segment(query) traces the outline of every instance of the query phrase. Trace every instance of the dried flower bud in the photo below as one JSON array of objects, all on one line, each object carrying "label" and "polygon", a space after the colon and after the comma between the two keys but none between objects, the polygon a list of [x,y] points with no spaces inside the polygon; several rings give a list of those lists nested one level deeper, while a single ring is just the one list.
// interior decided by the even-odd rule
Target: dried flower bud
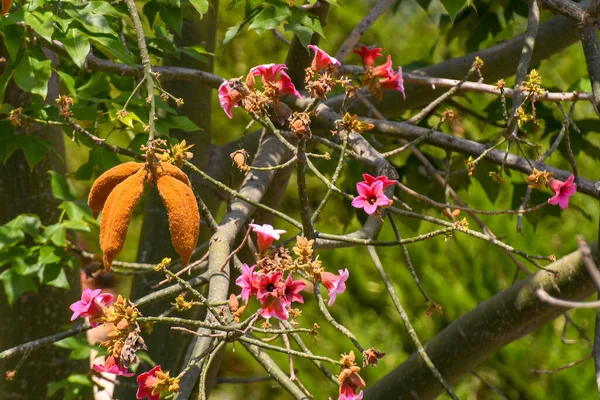
[{"label": "dried flower bud", "polygon": [[239,149],[241,150],[237,150],[230,154],[230,157],[234,163],[240,171],[245,172],[249,169],[247,165],[247,160],[249,156],[249,154],[243,149]]}]

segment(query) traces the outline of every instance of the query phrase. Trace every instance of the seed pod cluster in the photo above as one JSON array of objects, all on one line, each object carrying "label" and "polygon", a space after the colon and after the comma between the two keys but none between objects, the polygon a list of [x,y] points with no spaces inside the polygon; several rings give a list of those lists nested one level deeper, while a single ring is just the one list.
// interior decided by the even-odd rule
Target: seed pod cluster
[{"label": "seed pod cluster", "polygon": [[143,163],[127,162],[113,168],[101,175],[93,184],[88,199],[88,203],[95,217],[103,210],[100,222],[100,245],[103,255],[104,270],[109,271],[112,263],[115,258],[122,250],[133,211],[143,193],[145,184],[149,180],[156,183],[160,195],[167,210],[173,247],[182,258],[182,266],[188,264],[198,240],[200,220],[197,203],[188,177],[182,170],[171,164],[164,162],[157,163],[150,167]]}]

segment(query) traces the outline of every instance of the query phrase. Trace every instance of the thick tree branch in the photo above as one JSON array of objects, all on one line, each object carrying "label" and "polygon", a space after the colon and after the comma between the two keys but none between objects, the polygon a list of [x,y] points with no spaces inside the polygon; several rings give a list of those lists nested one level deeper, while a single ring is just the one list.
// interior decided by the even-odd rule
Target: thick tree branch
[{"label": "thick tree branch", "polygon": [[[451,324],[434,338],[425,346],[425,350],[445,378],[451,384],[503,346],[539,328],[549,321],[563,313],[565,309],[554,307],[542,301],[535,295],[535,291],[542,286],[547,292],[557,293],[556,288],[560,290],[560,297],[564,299],[577,300],[584,299],[595,291],[595,286],[583,264],[581,252],[577,250],[547,267],[558,274],[552,274],[542,271],[514,285],[479,305],[473,310]],[[415,353],[406,361],[367,390],[365,396],[367,400],[408,399],[418,398],[424,400],[436,398],[443,390],[437,383],[419,356]],[[591,248],[597,263],[598,255],[595,244]]]}]

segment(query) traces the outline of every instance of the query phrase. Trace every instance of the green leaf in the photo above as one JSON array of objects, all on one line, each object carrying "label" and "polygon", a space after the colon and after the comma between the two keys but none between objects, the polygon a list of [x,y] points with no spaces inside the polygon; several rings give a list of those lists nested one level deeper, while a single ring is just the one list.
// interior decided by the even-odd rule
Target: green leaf
[{"label": "green leaf", "polygon": [[77,194],[75,189],[69,181],[62,175],[52,170],[47,172],[51,175],[51,187],[53,196],[58,199],[72,201],[76,199]]},{"label": "green leaf", "polygon": [[470,5],[471,1],[472,0],[440,0],[442,4],[451,18],[453,22],[455,18],[459,11],[466,5]]},{"label": "green leaf", "polygon": [[209,3],[208,0],[189,0],[191,5],[194,7],[201,17],[207,12],[209,7]]},{"label": "green leaf", "polygon": [[89,226],[85,221],[81,220],[67,220],[62,223],[62,224],[66,229],[73,230],[89,232],[90,231],[90,227]]},{"label": "green leaf", "polygon": [[108,22],[104,16],[92,12],[89,4],[84,7],[74,7],[65,10],[66,14],[78,21],[87,31],[98,34],[102,34],[117,35],[110,27]]},{"label": "green leaf", "polygon": [[88,36],[83,32],[77,29],[71,29],[67,32],[66,37],[61,41],[64,45],[66,50],[73,61],[79,68],[83,68],[86,58],[90,50],[90,45]]},{"label": "green leaf", "polygon": [[123,44],[120,40],[114,37],[95,35],[88,37],[90,41],[96,44],[103,53],[112,58],[116,58],[121,61],[130,66],[135,66],[135,62]]},{"label": "green leaf", "polygon": [[57,263],[62,260],[62,259],[55,254],[55,249],[57,249],[53,246],[44,246],[39,249],[38,263],[43,264],[50,264]]},{"label": "green leaf", "polygon": [[66,227],[60,223],[47,226],[43,233],[43,237],[47,240],[49,240],[54,244],[59,247],[63,247],[67,246],[66,235]]},{"label": "green leaf", "polygon": [[260,34],[266,30],[273,29],[277,28],[287,17],[291,15],[291,11],[288,5],[278,6],[268,7],[259,12],[253,20],[248,29],[254,29]]},{"label": "green leaf", "polygon": [[41,13],[37,11],[29,12],[25,11],[24,20],[25,24],[29,26],[37,33],[43,38],[49,42],[51,42],[54,29],[53,20],[53,16],[51,12]]},{"label": "green leaf", "polygon": [[14,76],[15,83],[24,91],[40,95],[45,99],[47,95],[48,84],[51,74],[51,61],[49,60],[40,61],[34,58],[27,52],[21,60],[16,68]]},{"label": "green leaf", "polygon": [[64,72],[60,70],[55,70],[55,71],[59,76],[61,80],[64,84],[69,92],[74,96],[76,96],[77,92],[75,86],[75,81],[73,77],[65,72]]},{"label": "green leaf", "polygon": [[6,88],[8,83],[13,75],[15,71],[12,65],[10,65],[5,68],[3,72],[0,76],[0,104],[4,103],[3,102],[4,97]]},{"label": "green leaf", "polygon": [[180,35],[181,34],[183,18],[181,8],[168,5],[162,5],[159,9],[159,14],[161,18],[169,28],[172,31]]},{"label": "green leaf", "polygon": [[296,35],[304,47],[305,47],[309,44],[313,34],[314,33],[324,36],[321,25],[318,19],[310,17],[308,13],[304,10],[294,8],[288,23],[285,27],[285,31],[293,31]]},{"label": "green leaf", "polygon": [[6,225],[0,227],[0,251],[1,251],[18,243],[24,239],[24,234],[22,230],[18,229],[12,228]]},{"label": "green leaf", "polygon": [[186,116],[168,116],[170,117],[164,118],[163,122],[171,128],[180,129],[187,132],[197,131],[202,129],[192,121]]},{"label": "green leaf", "polygon": [[82,336],[71,337],[64,339],[52,344],[55,346],[66,349],[71,350],[69,357],[71,359],[80,360],[88,358],[90,354],[90,350],[96,348],[89,344],[84,335],[80,335]]},{"label": "green leaf", "polygon": [[20,230],[34,238],[39,236],[39,230],[41,226],[41,222],[39,216],[32,214],[21,214],[15,218],[4,225],[5,226],[12,230]]},{"label": "green leaf", "polygon": [[73,178],[80,180],[87,180],[91,179],[97,166],[98,166],[98,173],[102,173],[120,163],[118,156],[114,153],[99,147],[97,147],[89,151],[89,157],[88,161],[80,166],[78,170],[74,173]]},{"label": "green leaf", "polygon": [[16,25],[5,25],[0,31],[4,38],[4,43],[6,47],[11,60],[16,61],[18,53],[20,49],[21,41],[24,35],[24,31],[23,27]]},{"label": "green leaf", "polygon": [[3,272],[0,276],[0,281],[2,281],[5,294],[6,294],[9,305],[12,306],[15,300],[19,298],[24,293],[30,291],[37,292],[37,287],[32,277],[16,274],[11,268]]},{"label": "green leaf", "polygon": [[69,289],[70,287],[66,274],[64,270],[60,265],[56,264],[48,264],[50,265],[45,265],[40,269],[38,273],[38,277],[41,283],[46,285],[65,289]]}]

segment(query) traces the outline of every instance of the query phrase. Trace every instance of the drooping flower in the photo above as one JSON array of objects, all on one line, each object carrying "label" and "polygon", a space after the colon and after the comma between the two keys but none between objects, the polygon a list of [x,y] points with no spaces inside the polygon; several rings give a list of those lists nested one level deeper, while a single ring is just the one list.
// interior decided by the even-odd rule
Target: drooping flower
[{"label": "drooping flower", "polygon": [[239,92],[234,89],[230,87],[229,81],[225,81],[219,86],[218,93],[220,104],[227,116],[231,119],[232,117],[232,108],[238,107],[242,96],[241,96]]},{"label": "drooping flower", "polygon": [[269,249],[272,244],[274,240],[279,240],[281,234],[287,233],[285,230],[275,229],[271,225],[267,224],[260,225],[256,224],[249,224],[253,231],[257,234],[258,240],[259,251],[262,253]]},{"label": "drooping flower", "polygon": [[357,54],[361,57],[364,68],[366,69],[369,67],[373,66],[374,62],[376,58],[382,55],[380,52],[383,49],[377,48],[370,49],[363,45],[359,50],[353,50],[353,52]]},{"label": "drooping flower", "polygon": [[392,67],[392,60],[391,55],[388,55],[386,63],[380,65],[373,68],[372,75],[373,77],[384,78],[388,78],[394,75],[394,71]]},{"label": "drooping flower", "polygon": [[358,373],[360,370],[359,366],[353,365],[342,369],[338,377],[340,384],[340,388],[339,390],[340,396],[342,395],[346,396],[346,399],[352,399],[356,398],[355,393],[357,389],[365,388],[366,384],[362,378]]},{"label": "drooping flower", "polygon": [[304,302],[303,298],[299,293],[306,287],[306,283],[301,280],[293,280],[292,274],[289,274],[285,282],[284,291],[285,298],[289,306],[293,302],[298,302],[303,304]]},{"label": "drooping flower", "polygon": [[70,305],[70,309],[74,312],[70,320],[72,321],[79,317],[83,318],[88,317],[92,320],[91,323],[94,327],[98,325],[98,322],[93,320],[100,318],[104,313],[104,308],[110,305],[114,299],[113,295],[106,293],[101,293],[101,289],[92,290],[87,287],[83,292],[80,300]]},{"label": "drooping flower", "polygon": [[363,398],[363,392],[362,390],[357,394],[347,394],[349,395],[344,394],[340,394],[340,397],[339,395],[338,400],[362,400]]},{"label": "drooping flower", "polygon": [[281,320],[287,320],[289,317],[288,307],[284,291],[284,284],[281,279],[283,275],[281,271],[276,271],[276,272],[268,274],[260,278],[259,284],[259,288],[257,293],[257,297],[261,303],[260,315],[266,318],[274,317]]},{"label": "drooping flower", "polygon": [[343,270],[338,270],[339,276],[329,272],[321,272],[321,282],[329,292],[329,297],[328,306],[331,306],[335,302],[337,294],[341,294],[346,290],[346,286],[345,282],[349,277],[349,273],[347,269]]},{"label": "drooping flower", "polygon": [[242,274],[236,280],[236,284],[242,288],[241,295],[242,298],[248,305],[249,297],[257,293],[258,289],[258,274],[254,270],[257,266],[248,267],[247,263],[242,265]]},{"label": "drooping flower", "polygon": [[112,355],[107,357],[104,365],[98,364],[93,364],[92,369],[95,371],[103,373],[107,373],[124,376],[126,377],[130,377],[134,375],[134,373],[130,373],[126,367],[122,366],[119,360]]},{"label": "drooping flower", "polygon": [[393,202],[383,193],[383,182],[377,181],[370,185],[365,182],[358,182],[356,186],[359,196],[355,197],[352,202],[352,206],[356,208],[364,208],[365,212],[370,215],[376,212],[379,207],[388,207]]},{"label": "drooping flower", "polygon": [[363,174],[362,175],[364,180],[368,185],[372,185],[373,183],[377,181],[381,181],[383,184],[383,189],[385,189],[390,186],[397,184],[397,180],[391,180],[389,179],[384,175],[379,176],[375,177],[369,174],[365,173]]},{"label": "drooping flower", "polygon": [[160,365],[157,365],[149,371],[141,374],[137,377],[138,387],[136,395],[136,399],[142,399],[147,398],[150,400],[159,400],[161,393],[168,394],[166,393],[177,392],[179,389],[179,379],[170,377],[168,372],[163,372]]},{"label": "drooping flower", "polygon": [[404,89],[403,83],[402,68],[400,65],[396,74],[394,74],[392,69],[392,74],[388,77],[380,82],[382,88],[392,90],[400,91],[403,95],[404,100],[406,100],[406,95]]},{"label": "drooping flower", "polygon": [[314,45],[308,45],[307,47],[315,52],[315,54],[311,66],[312,71],[316,73],[329,66],[329,65],[333,66],[337,66],[341,65],[339,61],[336,58],[332,57],[318,47]]},{"label": "drooping flower", "polygon": [[554,205],[559,205],[561,209],[565,210],[568,207],[569,197],[575,194],[577,190],[577,186],[574,182],[574,175],[571,174],[567,180],[563,182],[557,179],[551,179],[548,184],[551,190],[555,191],[555,195],[548,200],[548,203]]}]

